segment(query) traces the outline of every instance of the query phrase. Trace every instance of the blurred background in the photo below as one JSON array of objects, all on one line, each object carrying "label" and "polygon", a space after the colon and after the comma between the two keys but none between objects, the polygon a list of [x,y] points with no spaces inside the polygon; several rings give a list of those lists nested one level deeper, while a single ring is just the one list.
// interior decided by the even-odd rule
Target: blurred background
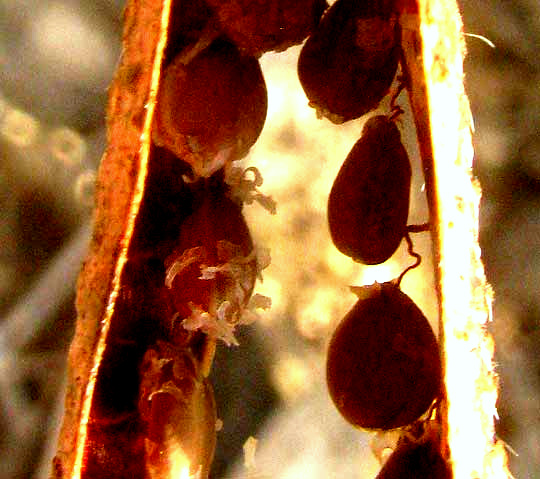
[{"label": "blurred background", "polygon": [[[96,170],[105,145],[104,118],[108,86],[120,53],[122,0],[0,0],[0,479],[48,478],[62,412],[66,353],[74,330],[74,286],[88,241]],[[364,119],[338,126],[314,117],[295,75],[298,47],[281,54],[268,54],[260,58],[269,91],[269,113],[262,136],[245,160],[246,166],[258,166],[265,180],[262,191],[278,200],[278,214],[272,217],[257,205],[244,208],[256,243],[270,248],[273,261],[256,291],[273,297],[273,308],[257,323],[240,331],[238,348],[220,347],[212,374],[220,416],[224,420],[212,477],[373,478],[379,468],[368,444],[372,437],[347,425],[332,407],[324,385],[324,350],[329,334],[355,301],[347,286],[392,279],[410,262],[403,245],[392,260],[378,267],[361,267],[338,253],[330,242],[324,210],[333,178],[360,133]],[[475,172],[482,184],[481,243],[487,276],[495,291],[495,313],[491,329],[496,341],[496,358],[501,382],[498,433],[517,454],[511,454],[511,472],[520,479],[540,477],[540,301],[538,287],[540,274],[540,4],[535,0],[460,0],[466,32],[487,36],[496,46],[495,50],[476,38],[467,38],[466,85],[475,121]],[[426,234],[414,237],[416,248],[425,257],[421,268],[407,275],[402,286],[432,321],[436,316]],[[406,110],[399,125],[414,168],[410,223],[423,223],[427,218],[411,114]],[[252,435],[258,440],[255,469],[243,467],[242,444]],[[408,106],[403,93],[399,104]]]}]

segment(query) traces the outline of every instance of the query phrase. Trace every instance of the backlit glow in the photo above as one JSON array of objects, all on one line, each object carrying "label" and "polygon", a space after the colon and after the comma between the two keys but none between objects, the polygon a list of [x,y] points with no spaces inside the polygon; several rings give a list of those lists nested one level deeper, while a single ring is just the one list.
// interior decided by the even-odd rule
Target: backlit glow
[{"label": "backlit glow", "polygon": [[472,124],[468,102],[463,90],[463,48],[462,26],[456,20],[459,16],[455,2],[420,1],[423,25],[422,34],[423,41],[431,126],[435,176],[436,180],[435,191],[440,209],[439,238],[441,264],[439,265],[446,375],[445,380],[448,402],[448,440],[455,479],[505,479],[510,477],[504,448],[495,439],[494,420],[496,416],[497,382],[493,360],[493,343],[485,328],[491,317],[492,295],[485,278],[478,243],[478,214],[480,190],[471,177],[473,154],[471,139]]}]

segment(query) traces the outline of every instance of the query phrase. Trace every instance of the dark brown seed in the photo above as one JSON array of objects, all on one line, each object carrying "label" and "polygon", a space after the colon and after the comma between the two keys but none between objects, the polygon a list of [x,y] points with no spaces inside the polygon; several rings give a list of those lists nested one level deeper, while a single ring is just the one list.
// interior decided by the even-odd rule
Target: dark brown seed
[{"label": "dark brown seed", "polygon": [[393,282],[361,287],[359,295],[361,297],[337,327],[329,344],[327,362],[327,383],[330,394],[338,410],[349,423],[362,428],[387,430],[407,425],[418,419],[428,408],[439,394],[441,383],[441,366],[437,342],[429,323],[421,311],[407,295],[400,291]]},{"label": "dark brown seed", "polygon": [[380,264],[392,256],[406,233],[411,179],[411,166],[406,152],[400,140],[400,133],[393,121],[385,116],[376,116],[367,121],[360,138],[349,153],[334,182],[328,199],[328,219],[331,236],[336,247],[343,253],[364,264]]},{"label": "dark brown seed", "polygon": [[452,479],[452,473],[449,465],[442,456],[439,450],[437,441],[429,440],[423,441],[418,443],[404,439],[402,439],[375,479]]},{"label": "dark brown seed", "polygon": [[197,175],[207,177],[228,163],[244,156],[255,142],[263,128],[267,109],[267,90],[258,61],[254,57],[242,56],[236,47],[229,43],[217,41],[186,64],[183,55],[179,55],[165,70],[158,95],[154,122],[153,139],[158,146],[163,146],[191,165]]},{"label": "dark brown seed", "polygon": [[207,3],[213,8],[223,30],[227,36],[243,51],[255,56],[259,56],[267,51],[273,50],[282,51],[291,46],[302,42],[314,29],[318,23],[323,12],[327,7],[326,0],[208,0]]},{"label": "dark brown seed", "polygon": [[298,73],[300,81],[312,107],[335,123],[340,123],[359,117],[375,108],[387,93],[396,73],[400,49],[400,30],[394,0],[338,0],[324,15],[317,30],[307,41],[301,51],[298,64]]}]

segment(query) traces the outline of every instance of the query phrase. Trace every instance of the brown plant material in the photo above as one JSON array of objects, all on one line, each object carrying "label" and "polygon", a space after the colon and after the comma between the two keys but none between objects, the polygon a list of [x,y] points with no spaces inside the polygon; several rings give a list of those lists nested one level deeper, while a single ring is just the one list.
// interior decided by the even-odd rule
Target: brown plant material
[{"label": "brown plant material", "polygon": [[395,449],[383,466],[376,479],[407,479],[411,478],[432,479],[452,479],[452,473],[450,465],[445,460],[442,456],[440,450],[440,440],[439,427],[435,421],[427,421],[421,428],[421,433],[418,438],[412,431],[407,431],[399,440]]},{"label": "brown plant material", "polygon": [[258,271],[258,265],[251,237],[241,211],[241,207],[229,198],[226,193],[228,189],[222,182],[223,180],[219,174],[213,181],[202,182],[204,185],[200,205],[194,205],[194,211],[181,225],[177,242],[173,250],[165,260],[165,285],[170,293],[170,298],[184,329],[192,331],[201,330],[213,339],[220,339],[229,344],[238,344],[234,336],[235,325],[251,321],[250,316],[243,316],[252,294]]},{"label": "brown plant material", "polygon": [[258,137],[264,125],[267,109],[267,90],[258,61],[253,57],[241,55],[235,45],[222,41],[216,41],[186,63],[184,56],[180,53],[164,71],[158,96],[153,137],[156,144],[165,147],[191,165],[197,176],[208,177],[229,163],[245,156]]},{"label": "brown plant material", "polygon": [[166,24],[168,4],[159,2],[155,4],[130,2],[125,10],[124,51],[122,60],[111,88],[108,112],[108,126],[109,144],[100,168],[96,202],[95,227],[89,255],[79,279],[77,302],[78,318],[75,339],[70,349],[69,362],[69,378],[64,420],[54,464],[53,476],[59,478],[77,478],[83,476],[86,451],[93,451],[104,456],[108,466],[119,472],[117,477],[128,477],[138,465],[116,460],[120,455],[119,449],[126,447],[123,456],[142,447],[136,442],[137,430],[129,427],[129,423],[111,421],[110,428],[114,433],[96,445],[88,431],[93,424],[91,410],[96,380],[104,366],[102,361],[110,333],[112,309],[120,291],[120,280],[127,258],[135,215],[139,209],[147,167],[149,148],[148,139],[149,117],[152,113],[157,82],[156,75],[161,63],[161,55],[155,46],[163,42],[163,29]]},{"label": "brown plant material", "polygon": [[[144,441],[146,456],[146,467],[150,478],[167,478],[179,476],[181,471],[179,465],[188,465],[191,473],[207,477],[213,457],[216,440],[215,434],[217,417],[212,388],[207,378],[205,378],[198,362],[188,350],[179,350],[174,345],[158,341],[154,347],[147,350],[140,366],[142,380],[140,386],[138,405],[139,414],[147,432]],[[193,458],[199,458],[199,463],[191,464]]]},{"label": "brown plant material", "polygon": [[317,114],[325,117],[338,124],[361,116],[375,108],[388,92],[397,70],[400,48],[400,31],[395,0],[362,1],[358,0],[337,0],[325,14],[317,29],[308,39],[301,51],[298,62],[298,75],[311,107],[316,108]]},{"label": "brown plant material", "polygon": [[330,394],[337,408],[347,421],[356,426],[368,429],[392,429],[410,424],[419,418],[439,395],[441,386],[441,368],[437,341],[427,319],[413,301],[393,283],[375,284],[358,288],[359,300],[338,325],[329,344],[327,359],[327,382]]},{"label": "brown plant material", "polygon": [[399,131],[393,120],[385,116],[377,116],[368,120],[363,128],[362,135],[345,160],[333,184],[328,201],[328,217],[330,233],[335,246],[343,253],[364,264],[377,264],[385,262],[395,251],[406,233],[410,194],[411,168],[408,156],[401,142]]},{"label": "brown plant material", "polygon": [[[198,181],[186,181],[192,173],[189,165],[168,151],[151,144],[151,131],[163,64],[169,54],[182,45],[187,48],[202,31],[207,12],[202,8],[185,9],[180,30],[173,33],[174,45],[168,44],[171,1],[132,0],[126,7],[123,57],[110,91],[108,118],[109,143],[100,167],[96,201],[95,226],[90,253],[79,278],[77,302],[78,322],[69,357],[69,383],[65,406],[65,417],[53,466],[53,478],[161,478],[184,473],[208,475],[215,444],[216,411],[211,387],[207,379],[217,338],[231,340],[235,324],[245,319],[242,314],[251,294],[258,267],[249,232],[241,213],[241,204],[227,197],[232,194],[222,175]],[[185,287],[175,277],[184,274],[179,259],[190,253],[199,263],[185,278],[190,284]],[[190,318],[189,306],[193,306],[206,323],[183,328]],[[218,321],[224,331],[207,330]],[[206,276],[201,287],[200,275]]]},{"label": "brown plant material", "polygon": [[[250,291],[251,270],[248,234],[215,239],[218,243],[187,246],[207,249],[197,257],[201,274],[217,281],[203,300],[194,293],[182,298],[179,284],[166,285],[168,269],[184,255],[179,236],[198,231],[184,225],[205,201],[207,180],[190,184],[182,179],[193,172],[190,166],[171,152],[152,144],[151,133],[162,70],[173,64],[177,55],[192,48],[194,52],[225,36],[253,55],[299,41],[302,35],[290,32],[279,38],[280,21],[269,22],[271,34],[258,38],[259,23],[278,17],[290,8],[274,2],[219,2],[214,11],[205,1],[129,0],[125,12],[124,53],[111,89],[108,113],[109,143],[100,168],[96,203],[95,226],[91,250],[80,277],[77,301],[78,323],[69,358],[69,378],[64,421],[52,475],[57,478],[96,478],[139,479],[172,474],[172,454],[179,451],[166,443],[172,436],[181,449],[183,473],[207,472],[214,445],[212,422],[216,416],[207,379],[216,340],[198,328],[190,330],[179,326],[187,319],[182,307],[197,300],[202,313],[218,314],[212,299],[228,289],[227,276],[219,278],[234,257],[249,265],[244,291]],[[478,186],[471,180],[470,113],[463,91],[461,23],[454,0],[403,0],[400,19],[405,65],[426,179],[437,274],[447,405],[440,408],[442,431],[441,457],[451,460],[455,477],[507,477],[504,450],[493,438],[496,390],[492,359],[492,344],[484,329],[490,313],[490,293],[484,277],[477,241]],[[371,101],[362,100],[351,117],[376,105],[386,92],[393,73],[394,49],[389,47],[389,63],[367,69],[385,73]],[[356,89],[339,83],[335,93],[345,97]],[[219,6],[246,6],[231,16]],[[345,121],[351,113],[338,111],[334,121]],[[348,65],[349,53],[340,53],[340,63]],[[389,31],[400,30],[390,14]],[[380,36],[383,45],[392,44],[394,37]],[[314,11],[305,8],[303,18],[308,18]],[[230,254],[236,244],[241,254]],[[178,421],[185,411],[185,424]],[[372,21],[363,27],[375,29]],[[333,90],[322,91],[332,98]],[[374,53],[366,58],[377,61]],[[317,1],[307,4],[325,6]]]},{"label": "brown plant material", "polygon": [[214,10],[223,31],[241,49],[254,56],[259,56],[263,53],[271,50],[282,51],[293,45],[301,43],[316,27],[323,12],[327,7],[326,0],[262,0],[207,0]]},{"label": "brown plant material", "polygon": [[[255,308],[268,306],[268,299],[251,293],[263,263],[256,255],[242,212],[242,202],[258,201],[273,212],[275,203],[257,190],[263,181],[255,168],[242,172],[229,163],[247,151],[260,132],[266,112],[266,88],[256,59],[241,55],[232,44],[216,38],[210,8],[200,0],[189,3],[167,0],[131,0],[126,7],[122,59],[110,91],[108,115],[108,146],[100,167],[96,201],[94,234],[89,255],[79,278],[77,301],[78,321],[69,359],[69,383],[57,455],[53,462],[53,478],[78,479],[158,479],[188,475],[207,478],[215,450],[217,413],[212,388],[208,380],[217,340],[236,345],[233,328],[256,319]],[[194,149],[219,155],[222,148],[232,153],[210,171],[189,157]],[[151,138],[162,138],[165,122],[168,136],[191,138],[190,151],[155,145]],[[151,135],[156,124],[159,134]]]}]

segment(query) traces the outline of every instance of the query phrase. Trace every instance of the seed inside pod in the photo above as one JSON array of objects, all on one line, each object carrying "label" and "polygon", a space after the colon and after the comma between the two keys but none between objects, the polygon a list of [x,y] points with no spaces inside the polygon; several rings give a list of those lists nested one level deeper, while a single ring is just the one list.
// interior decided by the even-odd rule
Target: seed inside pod
[{"label": "seed inside pod", "polygon": [[260,0],[256,1],[248,0],[207,0],[208,4],[213,8],[224,32],[241,50],[246,51],[255,56],[259,56],[267,51],[273,50],[282,51],[291,46],[302,42],[313,30],[318,23],[323,12],[327,7],[326,0],[296,0],[292,2],[288,0]]},{"label": "seed inside pod", "polygon": [[400,29],[394,0],[375,0],[371,1],[349,0],[338,0],[324,15],[315,33],[309,37],[301,51],[298,63],[298,72],[299,78],[311,106],[315,108],[320,115],[325,116],[335,123],[341,123],[361,116],[376,107],[388,91],[396,73],[400,49]]},{"label": "seed inside pod", "polygon": [[236,47],[224,41],[216,41],[185,65],[183,54],[178,55],[164,71],[156,105],[153,134],[153,140],[159,146],[163,146],[191,165],[197,175],[207,177],[230,162],[245,156],[258,137],[263,127],[267,109],[267,90],[259,64],[255,58],[241,55]]},{"label": "seed inside pod", "polygon": [[417,442],[402,438],[398,445],[376,477],[376,479],[408,479],[412,478],[427,479],[452,479],[452,474],[449,464],[445,461],[440,452],[438,446],[438,442],[432,439],[422,440]]},{"label": "seed inside pod", "polygon": [[219,175],[206,180],[201,180],[200,204],[196,205],[193,214],[182,223],[176,247],[165,260],[166,273],[165,284],[177,314],[178,324],[182,323],[184,328],[190,330],[200,330],[229,344],[237,344],[233,332],[236,324],[243,324],[246,320],[243,315],[250,299],[257,276],[259,263],[241,207],[227,196],[227,191]]},{"label": "seed inside pod", "polygon": [[141,378],[138,405],[139,413],[145,428],[145,448],[148,477],[152,478],[173,477],[175,473],[180,474],[182,468],[188,468],[191,475],[199,474],[201,478],[207,478],[213,457],[216,441],[216,408],[212,388],[208,380],[200,374],[196,359],[186,350],[179,349],[168,343],[160,341],[146,351],[140,367]]},{"label": "seed inside pod", "polygon": [[363,129],[362,136],[353,147],[341,168],[333,184],[328,201],[328,219],[331,236],[336,247],[343,253],[364,264],[378,264],[387,260],[395,252],[406,232],[409,205],[411,170],[409,159],[400,139],[400,134],[394,122],[385,116],[376,116],[367,121]]},{"label": "seed inside pod", "polygon": [[407,425],[418,419],[428,408],[439,394],[441,385],[441,366],[437,341],[427,319],[413,301],[391,282],[358,288],[360,299],[339,324],[329,344],[327,360],[327,383],[330,394],[338,410],[349,423],[362,428],[387,430]]}]

